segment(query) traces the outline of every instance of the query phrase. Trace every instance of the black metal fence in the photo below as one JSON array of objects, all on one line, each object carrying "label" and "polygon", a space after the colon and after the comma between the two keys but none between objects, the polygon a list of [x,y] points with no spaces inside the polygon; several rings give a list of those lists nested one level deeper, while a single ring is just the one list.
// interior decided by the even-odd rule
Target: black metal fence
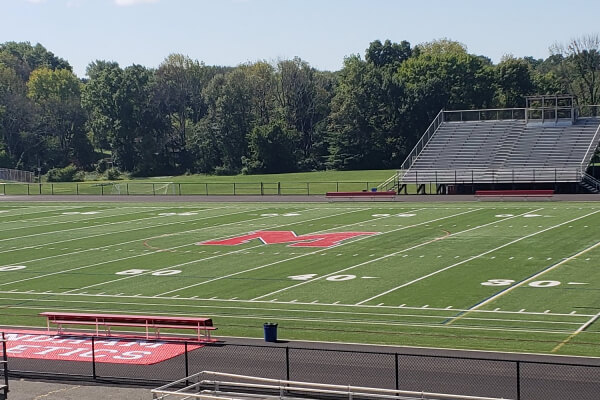
[{"label": "black metal fence", "polygon": [[5,183],[0,185],[0,195],[7,195],[144,195],[148,196],[161,195],[179,196],[184,195],[293,195],[323,195],[329,192],[339,192],[370,191],[379,186],[381,182],[360,182],[266,182],[220,183],[216,182],[204,183],[154,183],[146,182],[66,183]]},{"label": "black metal fence", "polygon": [[[567,399],[598,400],[600,391],[600,364],[595,360],[590,360],[590,364],[572,364],[486,358],[476,358],[390,352],[367,352],[298,347],[281,344],[269,345],[212,344],[195,349],[196,342],[178,342],[186,351],[180,355],[152,365],[135,365],[100,362],[96,359],[83,362],[10,358],[10,375],[17,377],[37,377],[61,379],[77,379],[158,385],[176,380],[204,370],[232,373],[278,379],[408,390],[525,400],[562,400]],[[118,338],[122,342],[132,338]],[[106,341],[106,337],[94,339]]]},{"label": "black metal fence", "polygon": [[8,366],[7,353],[5,335],[3,332],[0,335],[0,378],[0,400],[3,400],[7,398],[8,390],[9,392],[8,385]]}]

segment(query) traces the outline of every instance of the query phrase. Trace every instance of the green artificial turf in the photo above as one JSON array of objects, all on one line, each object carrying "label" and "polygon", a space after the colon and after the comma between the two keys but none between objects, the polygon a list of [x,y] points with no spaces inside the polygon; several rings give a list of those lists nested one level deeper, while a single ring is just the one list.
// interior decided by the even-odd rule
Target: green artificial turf
[{"label": "green artificial turf", "polygon": [[[0,325],[46,326],[38,312],[53,310],[207,316],[212,317],[220,335],[260,337],[265,321],[278,322],[281,338],[600,356],[600,276],[597,272],[600,256],[600,206],[594,203],[328,203],[243,203],[18,203],[0,202]],[[282,243],[267,243],[273,239],[250,239],[238,245],[200,244],[204,242],[235,238],[255,231],[280,232]],[[291,233],[299,236],[354,232],[355,236],[328,247],[303,246],[326,236],[289,240]]]}]

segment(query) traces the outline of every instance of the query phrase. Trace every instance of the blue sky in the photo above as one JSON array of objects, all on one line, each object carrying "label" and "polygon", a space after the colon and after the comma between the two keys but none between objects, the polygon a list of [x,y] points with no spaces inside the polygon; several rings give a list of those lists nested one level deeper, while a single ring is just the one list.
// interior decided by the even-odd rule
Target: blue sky
[{"label": "blue sky", "polygon": [[500,1],[474,0],[155,0],[0,0],[0,42],[19,41],[39,42],[57,55],[68,60],[80,77],[84,77],[86,65],[97,59],[117,61],[123,67],[135,63],[155,68],[171,53],[181,53],[211,65],[236,65],[250,61],[300,57],[318,69],[335,70],[341,68],[344,56],[357,53],[363,55],[370,42],[376,39],[397,41],[408,40],[412,45],[442,38],[460,41],[468,47],[469,52],[487,56],[497,63],[504,54],[542,58],[549,56],[549,46],[557,42],[564,43],[575,37],[600,32],[600,0],[504,0]]}]

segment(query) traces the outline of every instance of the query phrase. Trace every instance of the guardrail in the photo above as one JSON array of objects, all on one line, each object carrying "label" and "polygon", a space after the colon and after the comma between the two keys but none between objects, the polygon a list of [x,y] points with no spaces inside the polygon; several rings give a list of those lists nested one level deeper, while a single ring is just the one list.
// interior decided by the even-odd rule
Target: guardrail
[{"label": "guardrail", "polygon": [[580,168],[517,168],[513,169],[465,169],[443,170],[410,170],[402,176],[402,183],[424,184],[428,183],[445,184],[508,183],[548,183],[581,182],[585,170]]},{"label": "guardrail", "polygon": [[524,108],[510,108],[506,109],[491,109],[469,110],[459,110],[443,111],[444,115],[444,122],[465,122],[503,120],[525,120],[527,116],[526,109]]},{"label": "guardrail", "polygon": [[[211,371],[203,371],[188,377],[184,378],[152,390],[154,400],[164,400],[168,398],[224,399],[239,400],[247,399],[246,395],[251,393],[254,397],[258,392],[276,396],[280,399],[283,399],[301,394],[305,396],[330,396],[341,399],[366,398],[388,400],[421,400],[425,399],[436,400],[502,400],[497,398],[426,392],[375,388],[359,386],[323,384],[310,382],[283,380]],[[182,383],[187,386],[181,388]]]}]

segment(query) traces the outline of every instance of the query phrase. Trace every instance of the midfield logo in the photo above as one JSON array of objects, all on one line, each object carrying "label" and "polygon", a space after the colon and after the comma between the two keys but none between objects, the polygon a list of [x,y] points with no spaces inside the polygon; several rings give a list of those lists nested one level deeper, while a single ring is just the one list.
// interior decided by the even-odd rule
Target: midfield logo
[{"label": "midfield logo", "polygon": [[198,245],[220,245],[233,246],[246,243],[257,238],[265,244],[275,244],[292,243],[288,247],[330,247],[336,245],[345,240],[359,236],[374,235],[379,232],[341,232],[318,234],[311,234],[298,236],[292,231],[258,231],[232,238],[221,240],[214,240],[196,243]]}]

